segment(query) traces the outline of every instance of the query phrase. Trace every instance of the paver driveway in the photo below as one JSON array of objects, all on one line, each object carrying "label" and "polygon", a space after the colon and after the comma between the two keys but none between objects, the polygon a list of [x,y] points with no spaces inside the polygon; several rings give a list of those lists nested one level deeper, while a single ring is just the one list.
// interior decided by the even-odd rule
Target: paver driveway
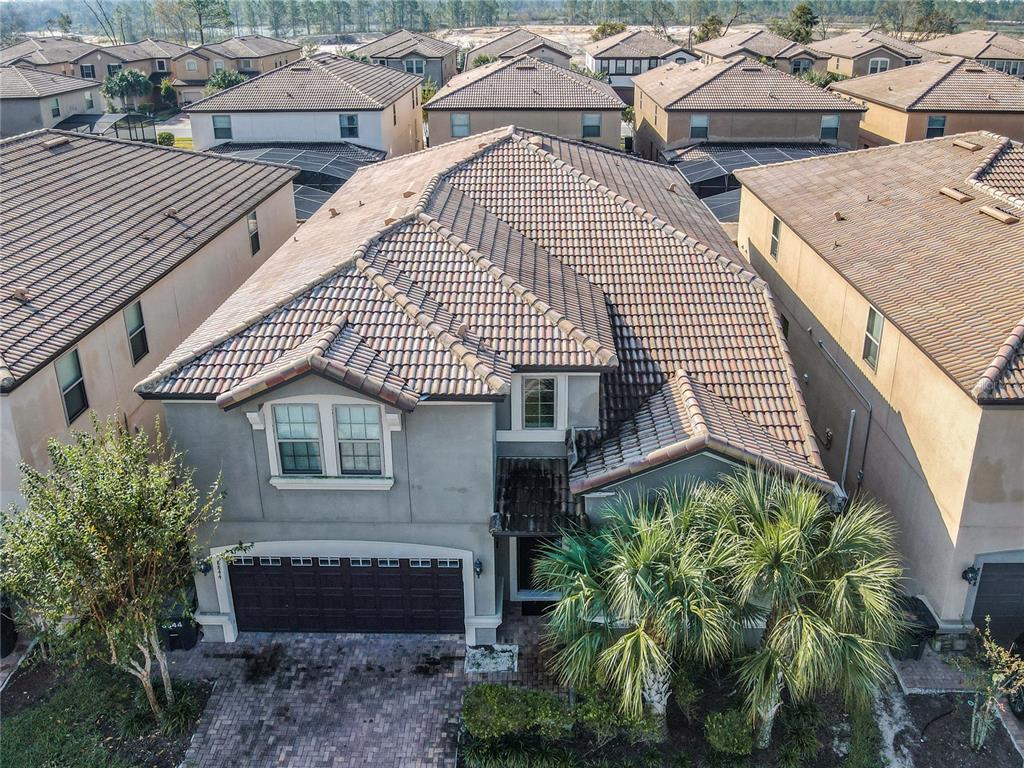
[{"label": "paver driveway", "polygon": [[[243,633],[235,644],[201,643],[191,651],[169,654],[175,676],[217,680],[214,691],[186,756],[186,765],[202,768],[221,768],[225,766],[316,768],[323,766],[373,766],[377,768],[419,768],[454,765],[459,702],[466,686],[485,677],[463,674],[464,641],[460,635],[352,635]],[[486,676],[487,681],[516,680],[538,684],[535,647],[521,647],[520,672]],[[280,650],[276,659],[271,652],[276,644]]]}]

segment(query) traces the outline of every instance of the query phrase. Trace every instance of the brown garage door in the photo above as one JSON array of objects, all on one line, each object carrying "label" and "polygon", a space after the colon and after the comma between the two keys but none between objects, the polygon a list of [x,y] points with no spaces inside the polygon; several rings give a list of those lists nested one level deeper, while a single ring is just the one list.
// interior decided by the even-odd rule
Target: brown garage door
[{"label": "brown garage door", "polygon": [[363,558],[276,557],[235,557],[229,566],[230,579],[238,629],[257,631],[351,632],[403,632],[460,633],[464,631],[462,560]]},{"label": "brown garage door", "polygon": [[986,616],[990,616],[993,637],[998,641],[1005,644],[1013,642],[1020,633],[1024,632],[1024,563],[985,563],[982,569],[971,620],[979,629],[985,626]]}]

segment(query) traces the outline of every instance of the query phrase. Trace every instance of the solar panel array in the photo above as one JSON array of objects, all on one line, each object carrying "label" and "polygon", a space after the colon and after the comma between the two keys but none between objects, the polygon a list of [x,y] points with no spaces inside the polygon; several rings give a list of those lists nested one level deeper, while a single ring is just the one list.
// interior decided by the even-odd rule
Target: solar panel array
[{"label": "solar panel array", "polygon": [[667,162],[676,166],[688,183],[694,183],[729,174],[740,169],[802,159],[846,151],[836,146],[823,144],[761,145],[729,144],[706,144],[695,146],[663,151],[663,155]]}]

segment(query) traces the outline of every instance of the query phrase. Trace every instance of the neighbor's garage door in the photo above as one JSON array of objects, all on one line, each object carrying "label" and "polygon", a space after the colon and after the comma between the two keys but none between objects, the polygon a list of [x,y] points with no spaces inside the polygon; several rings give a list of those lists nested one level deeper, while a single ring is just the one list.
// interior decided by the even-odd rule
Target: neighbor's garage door
[{"label": "neighbor's garage door", "polygon": [[460,633],[464,631],[462,560],[362,558],[262,557],[235,557],[228,567],[238,630],[328,632],[442,632]]},{"label": "neighbor's garage door", "polygon": [[971,620],[979,629],[985,626],[986,616],[990,616],[993,636],[998,641],[1005,644],[1012,642],[1024,631],[1024,563],[985,563],[982,569]]}]

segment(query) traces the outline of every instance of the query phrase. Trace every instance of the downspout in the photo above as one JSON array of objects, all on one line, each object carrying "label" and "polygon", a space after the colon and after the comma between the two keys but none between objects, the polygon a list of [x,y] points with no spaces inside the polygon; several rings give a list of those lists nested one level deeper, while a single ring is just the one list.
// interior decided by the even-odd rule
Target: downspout
[{"label": "downspout", "polygon": [[841,476],[840,486],[845,494],[846,492],[845,480],[848,468],[849,457],[856,414],[856,409],[851,409],[846,442],[844,450],[843,466]]},{"label": "downspout", "polygon": [[[857,475],[857,491],[861,489],[864,479],[866,456],[871,430],[873,411],[871,402],[857,386],[852,379],[845,371],[834,356],[828,351],[820,339],[816,341],[822,352],[866,406],[867,412],[867,423],[860,465]],[[843,480],[845,484],[845,472]]]}]

